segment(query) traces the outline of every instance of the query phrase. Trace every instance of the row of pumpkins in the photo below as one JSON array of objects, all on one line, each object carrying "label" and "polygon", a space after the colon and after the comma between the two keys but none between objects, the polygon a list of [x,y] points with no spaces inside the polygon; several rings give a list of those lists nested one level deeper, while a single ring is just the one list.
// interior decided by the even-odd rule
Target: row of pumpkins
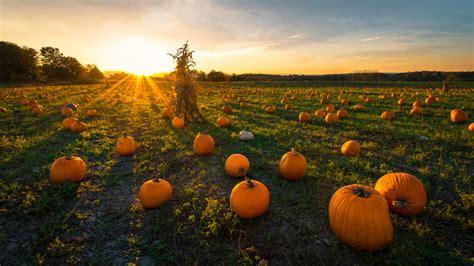
[{"label": "row of pumpkins", "polygon": [[[426,194],[422,183],[414,176],[404,173],[395,173],[382,176],[377,182],[374,189],[370,187],[358,184],[345,186],[336,191],[331,198],[329,206],[329,218],[332,230],[339,240],[354,248],[368,251],[381,249],[389,245],[393,238],[393,229],[389,214],[389,210],[401,215],[414,215],[419,213],[423,210],[426,203]],[[270,202],[270,191],[262,182],[246,177],[250,167],[250,163],[247,157],[241,154],[232,154],[225,161],[224,169],[229,176],[237,178],[242,177],[246,179],[235,185],[230,194],[230,209],[238,216],[244,219],[252,219],[263,215],[268,209]],[[55,160],[50,169],[50,178],[53,183],[79,182],[86,177],[86,164],[80,157],[68,155]],[[169,182],[160,178],[154,178],[143,183],[138,192],[138,198],[142,206],[147,209],[159,207],[168,202],[171,198],[173,189]],[[302,179],[306,173],[307,163],[305,157],[294,149],[282,155],[279,165],[279,171],[282,177],[288,180],[295,181]],[[214,140],[209,134],[199,133],[193,143],[193,152],[199,156],[206,156],[214,153]],[[135,140],[129,136],[125,135],[116,141],[116,153],[121,156],[126,156],[134,154],[137,148]],[[341,150],[344,155],[355,156],[360,153],[360,145],[354,141],[348,141],[342,145]]]}]

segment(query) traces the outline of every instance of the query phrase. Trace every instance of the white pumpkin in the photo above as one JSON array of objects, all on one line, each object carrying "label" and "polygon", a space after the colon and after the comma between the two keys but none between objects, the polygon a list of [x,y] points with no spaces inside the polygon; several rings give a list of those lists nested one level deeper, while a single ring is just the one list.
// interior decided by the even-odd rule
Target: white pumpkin
[{"label": "white pumpkin", "polygon": [[252,132],[248,131],[242,131],[239,133],[239,137],[241,141],[242,140],[246,141],[254,139],[254,134]]}]

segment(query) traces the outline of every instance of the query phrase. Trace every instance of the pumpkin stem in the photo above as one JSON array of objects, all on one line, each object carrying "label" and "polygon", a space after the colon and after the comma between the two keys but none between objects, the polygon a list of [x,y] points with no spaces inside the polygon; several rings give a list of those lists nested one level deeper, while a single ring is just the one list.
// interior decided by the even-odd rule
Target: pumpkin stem
[{"label": "pumpkin stem", "polygon": [[160,182],[159,179],[159,177],[155,177],[154,179],[153,177],[153,182],[158,182],[156,183]]},{"label": "pumpkin stem", "polygon": [[67,154],[66,157],[67,160],[71,160],[73,156],[72,154]]},{"label": "pumpkin stem", "polygon": [[394,207],[402,209],[407,207],[408,203],[407,204],[406,200],[402,199],[399,199],[392,201],[392,204]]},{"label": "pumpkin stem", "polygon": [[248,184],[247,183],[248,188],[252,188],[255,187],[255,186],[251,179],[247,177],[245,177],[246,180]]},{"label": "pumpkin stem", "polygon": [[125,139],[128,135],[128,133],[126,132],[125,133],[124,131],[123,136]]},{"label": "pumpkin stem", "polygon": [[297,152],[295,148],[291,148],[292,155],[297,155]]},{"label": "pumpkin stem", "polygon": [[367,198],[369,197],[371,193],[370,192],[363,190],[365,189],[361,187],[357,187],[352,189],[353,194],[357,195],[359,197]]}]

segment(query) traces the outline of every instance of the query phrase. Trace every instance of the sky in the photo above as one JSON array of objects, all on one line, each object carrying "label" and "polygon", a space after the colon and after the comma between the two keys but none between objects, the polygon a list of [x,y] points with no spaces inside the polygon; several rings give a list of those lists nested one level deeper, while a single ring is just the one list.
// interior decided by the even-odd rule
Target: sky
[{"label": "sky", "polygon": [[365,70],[377,70],[381,72],[401,72],[423,70],[463,71],[474,70],[474,1],[470,0],[304,0],[153,0],[132,1],[126,0],[0,0],[0,39],[38,49],[45,46],[57,47],[66,55],[76,57],[82,64],[95,64],[102,70],[123,70],[140,74],[173,71],[173,61],[166,53],[172,53],[186,41],[195,52],[196,68],[207,72],[213,69],[231,73],[315,74],[336,73],[346,73]]}]

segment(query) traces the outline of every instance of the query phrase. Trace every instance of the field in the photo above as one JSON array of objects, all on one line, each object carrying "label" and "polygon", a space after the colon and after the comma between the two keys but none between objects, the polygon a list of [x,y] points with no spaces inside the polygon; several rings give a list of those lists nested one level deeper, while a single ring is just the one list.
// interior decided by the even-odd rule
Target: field
[{"label": "field", "polygon": [[[416,88],[388,86],[383,87],[302,83],[203,83],[199,93],[199,103],[207,123],[186,123],[185,129],[173,129],[169,119],[162,118],[163,105],[172,97],[172,83],[128,75],[107,87],[103,85],[84,85],[7,88],[0,89],[0,105],[8,110],[0,115],[0,249],[0,265],[35,264],[148,264],[153,260],[159,264],[200,265],[227,264],[294,265],[325,264],[395,264],[399,265],[472,264],[474,255],[473,177],[474,173],[474,133],[468,130],[468,123],[453,123],[448,119],[452,109],[464,109],[470,116],[474,116],[474,84],[465,84],[465,89],[451,89],[444,93],[437,89],[429,90],[421,85]],[[328,218],[328,204],[333,193],[341,186],[357,183],[373,186],[379,177],[391,172],[408,172],[423,181],[428,197],[426,209],[415,217],[403,217],[391,214],[395,238],[389,248],[376,252],[357,251],[339,242],[331,231]],[[243,153],[250,161],[249,176],[264,183],[271,193],[270,207],[262,217],[251,220],[240,219],[229,209],[229,193],[241,179],[229,177],[224,170],[225,159],[232,153]],[[78,155],[87,163],[87,179],[81,183],[51,184],[49,170],[54,160],[68,154]],[[172,200],[158,209],[144,210],[136,197],[143,182],[157,176],[167,179],[173,187]],[[289,182],[279,176],[278,163],[282,155],[294,147],[304,155],[308,163],[307,175],[300,181]],[[64,99],[80,104],[76,117],[88,124],[88,131],[78,134],[63,130],[61,110]],[[327,105],[320,103],[320,92],[329,92],[329,103],[348,110],[350,116],[335,124],[328,124],[313,115],[315,111]],[[214,155],[201,158],[193,154],[193,140],[199,131],[206,131],[214,138],[216,145]],[[115,153],[115,142],[125,132],[137,141],[138,149],[134,156],[119,157]],[[341,145],[350,138],[361,143],[361,154],[356,157],[341,156]],[[215,122],[221,116],[225,101],[233,107],[230,127],[217,128]],[[23,99],[37,100],[45,108],[42,114],[34,115],[29,107],[18,103]],[[409,115],[411,105],[417,98],[423,102],[423,114],[418,116]],[[247,128],[255,134],[255,139],[245,142],[239,140],[238,133]],[[312,115],[308,123],[298,123],[298,115],[303,109]],[[379,115],[385,110],[395,111],[397,118],[383,121]],[[439,100],[426,107],[425,96],[430,90]],[[286,111],[280,102],[286,95],[294,110]],[[90,118],[84,115],[87,109],[96,109],[99,116]],[[277,113],[269,114],[263,109],[270,104],[277,106]],[[401,93],[406,93],[407,105],[396,105]],[[349,102],[348,106],[341,104],[337,97],[342,93]],[[239,96],[249,105],[243,109],[239,105]],[[375,100],[368,104],[360,98],[365,95]],[[364,110],[351,109],[356,104],[364,104]],[[380,95],[388,95],[387,100],[379,99]]]}]

